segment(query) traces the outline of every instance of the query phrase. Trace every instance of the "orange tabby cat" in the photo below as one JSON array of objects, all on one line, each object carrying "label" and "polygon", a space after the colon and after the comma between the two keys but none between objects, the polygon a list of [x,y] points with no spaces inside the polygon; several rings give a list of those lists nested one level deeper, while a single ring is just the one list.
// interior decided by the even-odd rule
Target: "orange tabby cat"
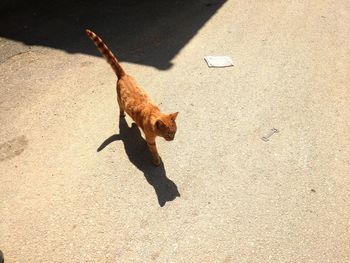
[{"label": "orange tabby cat", "polygon": [[125,111],[144,132],[149,149],[152,154],[154,164],[158,166],[161,162],[156,146],[156,141],[155,143],[156,136],[160,136],[169,141],[173,140],[177,129],[175,120],[179,112],[177,112],[170,114],[163,114],[157,106],[151,102],[146,93],[142,90],[131,76],[127,75],[114,55],[102,40],[93,32],[89,30],[85,30],[87,34],[97,47],[101,53],[107,60],[118,77],[117,86],[117,98],[120,110],[120,117],[125,117]]}]

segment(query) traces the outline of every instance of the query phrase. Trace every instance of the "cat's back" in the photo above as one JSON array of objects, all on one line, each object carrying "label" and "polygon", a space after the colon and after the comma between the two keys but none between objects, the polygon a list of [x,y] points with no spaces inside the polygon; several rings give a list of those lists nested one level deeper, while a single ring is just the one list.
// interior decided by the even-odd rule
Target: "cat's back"
[{"label": "cat's back", "polygon": [[142,90],[134,79],[134,78],[129,75],[124,75],[123,77],[119,79],[117,85],[117,89],[118,95],[127,113],[129,113],[129,111],[141,111],[142,108],[146,107],[146,105],[150,104],[150,102],[149,98],[146,93]]},{"label": "cat's back", "polygon": [[122,93],[130,93],[130,95],[134,95],[132,94],[139,95],[143,95],[147,96],[146,94],[140,87],[132,76],[128,75],[125,75],[119,79],[117,85],[117,89]]}]

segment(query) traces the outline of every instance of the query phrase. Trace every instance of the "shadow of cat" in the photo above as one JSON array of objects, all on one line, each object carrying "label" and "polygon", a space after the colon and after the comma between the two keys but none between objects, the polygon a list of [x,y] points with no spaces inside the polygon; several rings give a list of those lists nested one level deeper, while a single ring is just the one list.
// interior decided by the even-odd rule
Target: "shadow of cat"
[{"label": "shadow of cat", "polygon": [[163,162],[157,167],[153,165],[151,161],[152,159],[151,154],[148,149],[146,141],[143,138],[139,129],[134,122],[130,128],[124,118],[119,118],[119,134],[113,135],[104,141],[97,150],[97,152],[103,150],[106,146],[115,141],[122,140],[124,144],[125,151],[130,161],[141,171],[142,171],[148,183],[152,185],[157,195],[159,205],[163,207],[166,202],[174,200],[176,197],[180,197],[176,184],[166,176],[166,173]]}]

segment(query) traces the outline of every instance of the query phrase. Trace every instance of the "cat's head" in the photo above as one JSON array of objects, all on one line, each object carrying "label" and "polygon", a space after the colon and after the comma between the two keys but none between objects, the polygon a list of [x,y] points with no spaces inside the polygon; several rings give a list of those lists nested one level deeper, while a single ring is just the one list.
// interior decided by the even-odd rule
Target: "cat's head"
[{"label": "cat's head", "polygon": [[174,139],[177,128],[176,123],[175,121],[178,114],[178,112],[176,112],[168,115],[164,115],[158,118],[156,122],[155,123],[155,128],[157,135],[163,137],[165,140],[170,141]]}]

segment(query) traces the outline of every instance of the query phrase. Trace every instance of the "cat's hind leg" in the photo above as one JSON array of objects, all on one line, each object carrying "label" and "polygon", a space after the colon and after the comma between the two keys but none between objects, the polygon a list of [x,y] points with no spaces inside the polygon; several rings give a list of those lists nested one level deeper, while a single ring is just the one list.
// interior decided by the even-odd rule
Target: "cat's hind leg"
[{"label": "cat's hind leg", "polygon": [[120,118],[124,118],[126,115],[125,116],[125,111],[119,98],[119,95],[118,98],[118,103],[120,111],[120,116],[119,114]]}]

